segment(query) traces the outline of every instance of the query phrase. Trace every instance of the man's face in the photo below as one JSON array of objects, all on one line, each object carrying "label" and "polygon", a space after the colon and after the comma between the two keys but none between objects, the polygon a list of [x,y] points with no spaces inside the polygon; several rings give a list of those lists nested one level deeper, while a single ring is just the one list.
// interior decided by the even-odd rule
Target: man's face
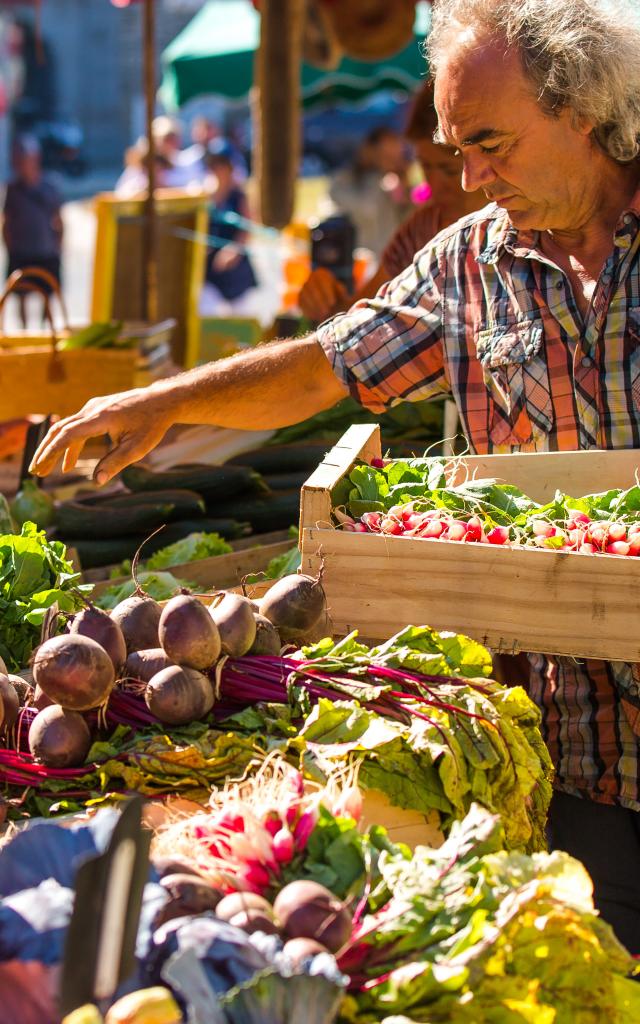
[{"label": "man's face", "polygon": [[469,192],[481,189],[507,211],[516,228],[569,230],[576,226],[587,178],[592,176],[593,147],[589,135],[591,127],[573,128],[569,111],[563,110],[557,118],[545,114],[538,103],[515,52],[506,52],[495,44],[478,42],[462,49],[454,47],[437,76],[434,98],[439,118],[439,136],[444,143],[457,147],[463,159],[462,187]]}]

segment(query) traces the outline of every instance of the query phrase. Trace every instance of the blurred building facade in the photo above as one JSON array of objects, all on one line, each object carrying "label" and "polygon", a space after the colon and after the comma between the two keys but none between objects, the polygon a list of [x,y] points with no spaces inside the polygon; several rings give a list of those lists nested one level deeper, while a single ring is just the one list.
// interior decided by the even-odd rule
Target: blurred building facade
[{"label": "blurred building facade", "polygon": [[[142,9],[140,4],[118,9],[108,0],[42,0],[40,18],[41,52],[36,54],[25,87],[37,95],[27,97],[31,105],[35,101],[41,104],[44,117],[77,123],[83,133],[83,145],[88,168],[116,167],[120,164],[124,150],[144,129],[144,104],[142,80]],[[158,54],[187,23],[202,4],[202,0],[156,0],[157,46]],[[28,37],[32,37],[35,16],[32,7],[14,8],[13,16],[26,27]]]}]

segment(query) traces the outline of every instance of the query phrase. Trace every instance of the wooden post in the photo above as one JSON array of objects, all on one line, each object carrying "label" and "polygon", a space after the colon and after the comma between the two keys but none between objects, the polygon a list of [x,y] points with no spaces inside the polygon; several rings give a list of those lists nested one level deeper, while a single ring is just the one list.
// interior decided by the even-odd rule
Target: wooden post
[{"label": "wooden post", "polygon": [[142,6],[143,26],[143,78],[146,114],[146,133],[148,144],[146,163],[148,180],[147,195],[145,199],[142,243],[143,263],[142,317],[146,322],[153,323],[158,321],[157,227],[155,209],[155,148],[152,128],[155,110],[156,78],[155,5],[155,0],[145,0]]}]

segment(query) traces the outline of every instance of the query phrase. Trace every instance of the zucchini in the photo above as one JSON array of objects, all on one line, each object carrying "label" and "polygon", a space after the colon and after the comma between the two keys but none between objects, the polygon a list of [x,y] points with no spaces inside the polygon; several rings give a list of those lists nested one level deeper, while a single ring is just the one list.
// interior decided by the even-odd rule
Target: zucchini
[{"label": "zucchini", "polygon": [[299,472],[291,472],[265,476],[264,479],[271,491],[278,491],[295,489],[299,491],[310,475],[309,471],[303,471]]},{"label": "zucchini", "polygon": [[107,538],[103,539],[89,539],[85,537],[67,538],[65,542],[68,548],[73,548],[77,553],[82,569],[90,569],[117,564],[127,559],[132,559],[138,548],[145,540],[145,535]]},{"label": "zucchini", "polygon": [[105,509],[99,506],[86,506],[76,502],[65,502],[56,507],[56,519],[57,535],[64,538],[110,538],[150,532],[167,522],[175,509],[172,504],[156,505],[141,505],[131,508],[113,508]]},{"label": "zucchini", "polygon": [[290,490],[259,498],[249,497],[241,497],[231,501],[206,506],[209,515],[223,516],[249,522],[255,533],[264,533],[287,528],[292,525],[297,525],[299,520],[300,494],[299,490]]},{"label": "zucchini", "polygon": [[177,466],[162,472],[156,472],[141,465],[131,465],[121,472],[121,480],[133,492],[155,491],[170,489],[184,489],[194,491],[205,497],[210,496],[230,497],[243,492],[259,493],[268,491],[262,478],[248,466],[228,466],[192,465],[185,467]]},{"label": "zucchini", "polygon": [[145,558],[154,551],[180,540],[192,533],[196,532],[217,533],[225,539],[236,539],[251,533],[251,528],[248,522],[241,522],[233,518],[203,518],[199,519],[185,519],[170,523],[146,545],[143,554]]},{"label": "zucchini", "polygon": [[126,492],[102,496],[97,501],[94,495],[87,501],[80,500],[80,504],[93,508],[98,507],[104,510],[115,508],[133,508],[152,505],[172,505],[174,509],[173,519],[190,518],[195,518],[205,513],[205,501],[201,495],[193,491],[182,489],[169,490],[136,492]]},{"label": "zucchini", "polygon": [[225,465],[249,466],[261,474],[281,474],[291,472],[312,471],[323,459],[332,446],[331,442],[320,441],[285,445],[275,445],[239,454],[229,461]]}]

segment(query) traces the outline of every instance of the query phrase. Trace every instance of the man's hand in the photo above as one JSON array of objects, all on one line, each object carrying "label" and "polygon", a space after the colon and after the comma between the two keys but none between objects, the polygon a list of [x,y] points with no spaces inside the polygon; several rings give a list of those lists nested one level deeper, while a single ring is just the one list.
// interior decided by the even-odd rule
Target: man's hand
[{"label": "man's hand", "polygon": [[330,271],[324,268],[318,268],[312,272],[302,288],[299,297],[299,304],[303,314],[311,320],[320,323],[336,313],[347,310],[351,303],[347,290]]},{"label": "man's hand", "polygon": [[93,479],[102,486],[129,464],[142,458],[159,443],[173,421],[165,402],[161,400],[149,389],[136,389],[114,395],[94,398],[88,401],[79,412],[54,424],[34,455],[29,471],[41,477],[52,471],[61,458],[63,471],[68,472],[74,468],[88,439],[108,433],[113,445],[110,451],[96,466]]}]

